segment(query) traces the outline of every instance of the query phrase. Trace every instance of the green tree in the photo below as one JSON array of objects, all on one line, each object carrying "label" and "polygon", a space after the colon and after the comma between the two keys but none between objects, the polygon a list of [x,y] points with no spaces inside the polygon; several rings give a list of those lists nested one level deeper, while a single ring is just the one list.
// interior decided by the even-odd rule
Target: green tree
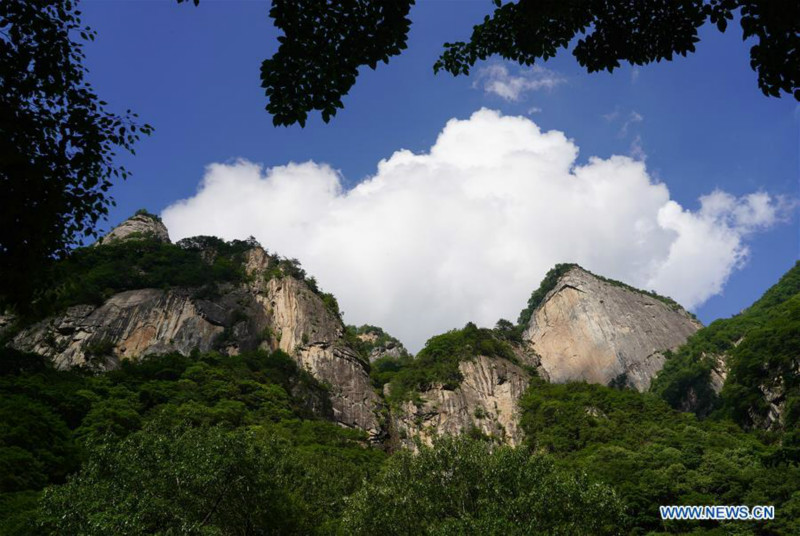
[{"label": "green tree", "polygon": [[[800,263],[798,263],[755,303],[740,313],[730,318],[717,320],[688,339],[687,343],[669,355],[664,367],[652,382],[651,389],[675,408],[694,412],[700,416],[729,417],[744,427],[768,427],[794,433],[800,423],[800,309]],[[711,379],[711,372],[724,366],[727,370],[727,376],[720,394],[714,391]],[[782,405],[781,418],[776,420],[772,416],[767,392],[775,403]],[[800,436],[795,436],[796,459],[800,460]],[[787,445],[791,438],[788,433],[784,438]]]},{"label": "green tree", "polygon": [[[745,432],[731,421],[699,420],[693,415],[672,410],[664,401],[652,394],[582,383],[551,384],[535,379],[520,403],[522,413],[521,424],[530,448],[553,456],[558,466],[585,471],[591,480],[611,485],[625,505],[633,534],[675,533],[686,534],[796,534],[797,520],[789,515],[800,491],[800,467],[787,456],[786,447],[776,441],[776,437]],[[720,524],[716,522],[662,522],[657,506],[666,504],[773,504],[779,513],[774,521],[748,523],[741,521]]]},{"label": "green tree", "polygon": [[[694,52],[699,28],[712,23],[723,33],[735,15],[740,19],[743,39],[753,38],[755,42],[750,49],[750,65],[757,73],[759,87],[765,95],[777,97],[787,92],[800,101],[800,4],[794,0],[525,0],[504,3],[494,0],[495,11],[474,27],[470,39],[465,42],[445,43],[444,52],[434,66],[436,72],[443,70],[455,75],[467,74],[478,61],[497,56],[526,65],[551,58],[574,43],[573,56],[590,72],[606,70],[611,72],[623,62],[642,65]],[[379,61],[385,62],[405,49],[411,22],[408,16],[413,0],[354,0],[321,2],[314,0],[273,0],[270,14],[276,27],[283,32],[277,53],[261,65],[261,82],[269,101],[266,107],[276,125],[305,124],[309,111],[318,110],[326,122],[343,106],[342,100],[356,81],[360,66],[376,67]]]},{"label": "green tree", "polygon": [[25,301],[36,282],[36,277],[54,256],[62,256],[85,237],[95,235],[94,226],[108,211],[113,202],[108,192],[114,178],[126,178],[129,172],[115,163],[115,150],[131,151],[140,134],[150,134],[151,126],[136,124],[136,114],[119,115],[109,112],[86,79],[82,42],[95,39],[95,32],[82,24],[76,2],[72,0],[37,2],[26,0],[4,0],[0,6],[0,192],[0,306],[12,305]]},{"label": "green tree", "polygon": [[46,405],[23,395],[4,393],[0,400],[0,493],[22,491],[28,489],[39,489],[51,481],[62,481],[69,472],[77,468],[77,453],[69,430],[63,420]]},{"label": "green tree", "polygon": [[113,534],[286,534],[297,533],[293,502],[282,480],[282,467],[289,455],[286,446],[278,441],[255,441],[250,432],[243,430],[228,432],[220,428],[193,428],[171,427],[156,421],[142,431],[134,433],[120,443],[104,442],[93,447],[82,471],[62,486],[46,489],[42,501],[41,527],[46,533],[98,535]]},{"label": "green tree", "polygon": [[422,447],[417,454],[406,451],[397,453],[388,460],[380,474],[368,483],[350,499],[342,521],[343,533],[356,535],[467,534],[525,535],[530,534],[618,534],[623,522],[622,507],[612,490],[606,486],[589,484],[584,478],[556,468],[548,458],[532,455],[524,448],[492,447],[489,443],[463,438],[444,438],[431,447]]}]

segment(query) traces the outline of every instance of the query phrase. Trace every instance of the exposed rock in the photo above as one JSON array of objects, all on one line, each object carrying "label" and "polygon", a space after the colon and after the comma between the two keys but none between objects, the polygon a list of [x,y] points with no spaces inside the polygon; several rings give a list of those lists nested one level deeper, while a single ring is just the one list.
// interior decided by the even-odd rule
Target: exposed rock
[{"label": "exposed rock", "polygon": [[350,326],[347,329],[354,331],[357,339],[363,343],[363,347],[359,350],[364,353],[370,363],[382,358],[392,358],[397,359],[410,356],[410,354],[401,342],[387,333],[383,329],[373,326],[365,325],[360,327]]},{"label": "exposed rock", "polygon": [[769,430],[783,429],[783,419],[786,402],[784,380],[781,378],[778,384],[773,386],[761,385],[759,387],[764,397],[767,409],[766,414],[760,415],[751,408],[749,414],[754,427]]},{"label": "exposed rock", "polygon": [[256,296],[270,314],[272,328],[276,334],[278,347],[294,356],[299,364],[328,386],[336,419],[340,424],[367,430],[371,437],[377,438],[384,433],[379,422],[378,413],[382,405],[380,398],[372,387],[366,366],[358,357],[356,353],[345,344],[343,339],[344,327],[340,319],[325,307],[324,302],[301,281],[287,277],[280,279],[272,279],[266,283],[264,292]]},{"label": "exposed rock", "polygon": [[11,329],[15,322],[16,318],[13,314],[9,313],[0,314],[0,338],[7,330]]},{"label": "exposed rock", "polygon": [[648,388],[652,377],[662,368],[664,361],[663,351],[676,349],[702,325],[681,308],[672,306],[652,296],[603,280],[576,266],[565,273],[534,311],[523,337],[540,358],[542,368],[552,382],[584,381],[601,384],[625,384],[643,392]]},{"label": "exposed rock", "polygon": [[387,342],[389,343],[377,346],[371,350],[368,356],[369,363],[372,363],[378,359],[389,357],[390,358],[398,359],[409,355],[409,354],[403,345],[395,342]]},{"label": "exposed rock", "polygon": [[715,393],[719,394],[721,391],[728,376],[727,355],[724,354],[720,355],[714,355],[714,365],[710,372],[710,384]]},{"label": "exposed rock", "polygon": [[373,441],[382,440],[386,432],[378,416],[382,409],[382,402],[372,386],[364,365],[352,350],[340,344],[330,346],[324,343],[315,343],[308,346],[300,347],[294,355],[302,367],[309,371],[312,375],[328,386],[335,419],[340,425],[365,429]]},{"label": "exposed rock", "polygon": [[113,229],[105,236],[96,242],[94,245],[108,244],[115,241],[120,241],[135,238],[149,238],[168,243],[170,240],[167,229],[157,216],[142,213],[133,216],[124,221]]},{"label": "exposed rock", "polygon": [[38,353],[50,357],[58,368],[66,368],[93,363],[104,368],[113,368],[121,359],[138,357],[143,355],[176,351],[187,354],[194,348],[204,351],[210,350],[216,337],[223,332],[224,327],[205,319],[187,291],[165,291],[153,289],[142,289],[123,292],[115,295],[99,307],[84,305],[71,307],[60,316],[48,318],[21,332],[13,340],[13,346],[20,350]]},{"label": "exposed rock", "polygon": [[291,354],[296,348],[312,344],[331,344],[342,339],[344,327],[341,321],[335,314],[328,310],[320,298],[303,282],[290,277],[272,279],[265,283],[262,291],[257,294],[256,298],[272,318],[272,327],[275,331],[280,349]]},{"label": "exposed rock", "polygon": [[[376,441],[384,434],[379,417],[383,407],[380,398],[372,388],[367,367],[345,343],[343,323],[303,281],[289,277],[267,279],[270,258],[261,247],[248,251],[243,258],[247,278],[241,285],[225,284],[218,286],[218,297],[199,299],[193,289],[140,289],[117,293],[100,306],[82,305],[72,307],[61,314],[44,320],[18,333],[11,343],[14,348],[49,356],[60,369],[84,364],[105,370],[116,367],[122,359],[130,359],[154,353],[178,352],[187,355],[195,349],[206,351],[213,349],[230,354],[260,348],[281,349],[294,357],[295,361],[329,389],[333,417],[340,425],[364,429]],[[115,238],[122,239],[129,233]]]},{"label": "exposed rock", "polygon": [[519,414],[518,401],[529,385],[529,374],[522,368],[504,359],[479,356],[472,360],[460,362],[459,369],[463,376],[461,384],[454,391],[438,386],[420,394],[418,403],[407,401],[398,409],[393,411],[392,417],[394,432],[400,445],[414,449],[416,439],[425,444],[431,444],[434,437],[445,434],[462,434],[476,430],[485,435],[492,436],[509,445],[519,445],[522,439],[522,431],[519,425]]}]

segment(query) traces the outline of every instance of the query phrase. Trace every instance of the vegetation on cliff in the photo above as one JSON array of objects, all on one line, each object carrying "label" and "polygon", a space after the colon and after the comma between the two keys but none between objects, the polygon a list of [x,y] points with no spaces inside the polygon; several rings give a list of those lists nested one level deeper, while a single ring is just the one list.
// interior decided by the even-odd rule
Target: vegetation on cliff
[{"label": "vegetation on cliff", "polygon": [[367,358],[373,350],[380,349],[398,348],[397,353],[403,356],[408,356],[408,353],[399,340],[389,334],[379,327],[365,324],[360,326],[349,325],[345,326],[345,336],[349,346],[361,355],[362,357]]},{"label": "vegetation on cliff", "polygon": [[[80,304],[99,305],[118,292],[146,288],[168,289],[173,288],[192,289],[197,297],[212,297],[218,294],[218,285],[224,283],[241,283],[247,278],[243,262],[247,251],[260,246],[255,239],[225,241],[213,236],[198,236],[182,239],[173,245],[146,235],[129,234],[125,239],[74,250],[65,258],[53,264],[47,274],[46,283],[39,288],[33,301],[19,309],[22,325],[62,311],[71,306]],[[298,261],[267,253],[270,265],[264,277],[267,281],[276,278],[291,277],[304,282],[310,290],[320,297],[328,310],[341,319],[342,314],[335,296],[321,290],[313,277],[308,276]],[[159,217],[141,210],[137,214],[155,219]]]},{"label": "vegetation on cliff", "polygon": [[[691,337],[686,344],[670,356],[661,372],[654,380],[651,389],[676,408],[693,410],[700,415],[712,415],[716,417],[731,417],[742,426],[752,426],[764,421],[769,410],[764,390],[778,394],[785,406],[783,427],[789,431],[796,429],[800,421],[800,325],[800,262],[788,272],[753,305],[734,317],[718,320]],[[717,395],[711,387],[711,372],[718,366],[717,358],[728,367],[728,375],[721,393]],[[795,439],[800,447],[800,436]]]},{"label": "vegetation on cliff", "polygon": [[573,268],[579,268],[589,273],[596,278],[609,284],[651,297],[664,303],[674,310],[680,310],[681,306],[671,298],[659,294],[653,291],[641,290],[619,281],[594,274],[574,263],[562,263],[557,265],[548,271],[537,289],[533,291],[528,301],[526,307],[520,312],[517,323],[524,330],[529,324],[535,310],[542,302],[549,292],[555,288],[559,280]]},{"label": "vegetation on cliff", "polygon": [[[95,376],[84,370],[56,371],[40,359],[5,350],[0,363],[22,365],[0,377],[0,468],[0,534],[125,534],[174,530],[180,533],[193,526],[226,527],[283,512],[276,520],[295,526],[294,533],[312,533],[312,520],[334,519],[344,506],[342,497],[356,490],[363,478],[375,471],[385,455],[381,450],[365,448],[365,433],[344,429],[322,418],[331,411],[325,389],[283,352],[255,352],[234,356],[210,354],[149,356],[138,362],[124,361],[119,370]],[[236,492],[249,486],[252,492],[245,498]],[[45,484],[57,484],[41,495]],[[275,506],[261,503],[272,497]],[[81,468],[76,477],[66,477]]]},{"label": "vegetation on cliff", "polygon": [[385,358],[377,360],[373,363],[373,382],[380,386],[391,381],[389,400],[392,404],[415,398],[420,391],[424,391],[435,385],[440,385],[445,389],[456,389],[463,379],[459,366],[460,362],[471,359],[479,355],[503,358],[516,362],[516,358],[509,344],[493,330],[479,327],[470,322],[463,328],[432,337],[414,358]]},{"label": "vegetation on cliff", "polygon": [[443,437],[432,447],[422,447],[417,454],[405,451],[393,455],[374,479],[363,486],[350,500],[342,522],[343,533],[355,535],[469,534],[528,535],[582,534],[605,535],[617,534],[620,526],[624,524],[623,504],[608,486],[589,483],[582,475],[558,467],[547,457],[532,455],[526,448],[494,447],[488,442]]},{"label": "vegetation on cliff", "polygon": [[[702,330],[671,358],[649,394],[580,383],[550,384],[533,376],[520,408],[525,448],[500,447],[481,434],[441,439],[418,453],[388,453],[369,443],[365,432],[335,426],[328,392],[337,386],[321,384],[283,352],[169,354],[122,361],[118,370],[97,374],[87,369],[55,370],[44,358],[7,349],[0,351],[0,534],[278,533],[283,534],[480,534],[484,533],[601,534],[795,534],[800,532],[800,444],[798,437],[797,357],[800,353],[800,264],[746,312]],[[204,284],[244,281],[242,254],[255,244],[198,237],[173,245],[138,238],[80,251],[61,264],[75,285],[113,293],[132,285],[202,288]],[[493,330],[468,325],[431,338],[417,356],[386,356],[373,362],[369,374],[378,391],[389,383],[386,400],[393,407],[436,385],[455,390],[462,380],[458,364],[479,355],[517,361],[514,344],[519,344],[520,326],[501,319]],[[767,522],[662,522],[657,507],[666,504],[775,504],[777,519]],[[763,386],[782,393],[784,428],[770,431],[748,429],[765,414]],[[344,340],[362,354],[394,340],[377,327],[347,328]],[[720,397],[703,401],[715,356],[724,354],[731,371]],[[296,261],[271,256],[267,278],[293,277],[320,292]],[[561,265],[532,297],[533,309],[570,265]],[[688,401],[710,406],[712,419],[674,410]],[[65,307],[74,294],[53,306]],[[135,268],[114,264],[120,258]]]},{"label": "vegetation on cliff", "polygon": [[[130,237],[125,240],[115,241],[109,244],[77,249],[62,261],[54,264],[48,275],[48,284],[40,289],[26,314],[38,318],[61,311],[72,305],[85,304],[99,305],[116,293],[131,289],[184,287],[191,288],[211,287],[221,282],[238,282],[244,278],[241,259],[244,252],[254,246],[250,241],[238,241],[227,242],[211,237],[198,237],[175,245],[143,237]],[[214,251],[213,257],[206,254],[204,261],[204,251]]]},{"label": "vegetation on cliff", "polygon": [[[366,443],[365,434],[339,427],[318,417],[327,413],[326,390],[280,352],[223,356],[216,354],[150,356],[136,363],[124,361],[121,370],[97,375],[81,370],[55,371],[43,359],[6,351],[0,387],[0,467],[0,534],[126,534],[158,532],[236,534],[268,529],[281,534],[523,533],[535,526],[541,534],[723,534],[735,528],[751,533],[793,534],[800,530],[800,469],[795,451],[776,434],[762,435],[744,431],[730,420],[702,420],[674,410],[653,394],[582,384],[555,385],[534,379],[520,406],[528,448],[499,447],[476,438],[444,439],[414,455],[405,451],[390,456]],[[694,522],[660,522],[659,504],[774,504],[779,517],[770,523],[730,525]],[[470,338],[469,332],[438,343]]]},{"label": "vegetation on cliff", "polygon": [[[628,534],[797,534],[800,530],[800,471],[797,450],[782,443],[780,435],[746,432],[730,420],[698,420],[694,415],[675,411],[656,395],[581,383],[551,384],[535,379],[520,403],[523,415],[521,422],[530,449],[554,456],[559,466],[585,472],[592,481],[610,484],[626,506]],[[719,504],[771,504],[776,506],[777,518],[771,522],[661,522],[658,505]]]}]

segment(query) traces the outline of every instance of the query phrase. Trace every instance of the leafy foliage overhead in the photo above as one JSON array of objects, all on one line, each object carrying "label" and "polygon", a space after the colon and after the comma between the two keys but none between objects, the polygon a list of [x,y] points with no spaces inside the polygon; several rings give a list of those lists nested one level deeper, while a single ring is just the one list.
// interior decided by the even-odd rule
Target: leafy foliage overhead
[{"label": "leafy foliage overhead", "polygon": [[390,57],[398,54],[405,48],[410,21],[407,17],[412,1],[406,0],[397,1],[349,0],[321,1],[274,0],[270,13],[276,25],[285,35],[278,38],[281,44],[277,54],[262,63],[261,70],[262,85],[269,100],[266,110],[272,114],[274,125],[288,125],[296,122],[303,126],[309,110],[320,110],[325,123],[343,106],[341,99],[355,83],[359,67],[366,65],[374,70],[380,61],[387,63]]},{"label": "leafy foliage overhead", "polygon": [[792,0],[577,0],[555,1],[524,0],[503,4],[496,0],[497,8],[492,16],[475,26],[469,42],[445,43],[445,51],[435,66],[435,70],[445,70],[455,75],[466,74],[477,61],[495,55],[526,65],[555,56],[560,48],[566,49],[577,38],[573,53],[580,65],[592,72],[607,70],[612,73],[624,60],[636,66],[671,59],[676,55],[684,56],[695,51],[695,44],[700,41],[697,30],[706,23],[712,23],[723,33],[736,14],[740,19],[743,40],[754,36],[756,43],[750,48],[751,66],[757,73],[759,87],[765,95],[779,97],[783,91],[800,100],[800,5]]},{"label": "leafy foliage overhead", "polygon": [[[443,70],[455,75],[466,75],[477,62],[496,55],[526,66],[551,58],[574,43],[573,55],[588,72],[612,71],[624,62],[641,66],[695,52],[700,27],[710,23],[723,33],[729,22],[738,16],[744,40],[755,39],[750,51],[750,65],[757,72],[759,89],[766,95],[777,97],[786,92],[800,101],[800,4],[794,0],[522,0],[504,3],[494,0],[495,11],[474,27],[470,40],[445,44],[443,53],[433,67],[435,72]],[[276,125],[305,124],[309,111],[320,110],[325,123],[343,107],[342,99],[354,84],[361,66],[375,67],[405,49],[411,22],[407,17],[414,0],[348,1],[274,0],[270,12],[276,27],[283,31],[277,53],[261,65],[261,81],[269,102],[266,107]]]},{"label": "leafy foliage overhead", "polygon": [[129,171],[115,163],[116,150],[131,151],[140,134],[150,134],[151,126],[137,124],[135,113],[119,115],[110,112],[86,79],[82,41],[94,40],[95,32],[82,24],[75,0],[32,2],[25,0],[4,0],[0,5],[0,156],[0,302],[12,306],[27,299],[38,273],[55,256],[62,256],[85,237],[95,235],[95,224],[106,215],[113,201],[108,193],[114,178],[126,178]]},{"label": "leafy foliage overhead", "polygon": [[[399,54],[405,47],[411,22],[407,17],[414,0],[327,0],[274,0],[269,13],[276,27],[284,32],[278,39],[280,46],[276,54],[261,64],[261,84],[268,99],[266,110],[272,115],[275,126],[297,124],[304,126],[310,111],[319,110],[324,121],[328,122],[343,105],[341,100],[355,83],[359,67],[366,66],[375,69],[379,62],[388,63],[390,57]],[[176,0],[181,4],[187,0]],[[196,6],[200,0],[193,0]]]}]

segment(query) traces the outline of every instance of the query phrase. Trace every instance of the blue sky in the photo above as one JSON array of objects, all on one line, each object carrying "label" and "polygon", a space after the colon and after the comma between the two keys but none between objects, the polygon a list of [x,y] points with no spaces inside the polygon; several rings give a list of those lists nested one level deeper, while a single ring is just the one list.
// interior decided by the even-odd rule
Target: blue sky
[{"label": "blue sky", "polygon": [[[158,213],[179,200],[194,197],[210,163],[234,165],[239,158],[268,168],[308,160],[335,168],[345,191],[376,173],[378,162],[405,148],[416,154],[429,151],[451,118],[467,121],[480,108],[495,110],[502,116],[525,116],[543,131],[561,131],[580,148],[575,165],[586,165],[591,156],[631,155],[645,161],[648,176],[669,188],[669,198],[687,211],[700,211],[700,197],[720,188],[735,198],[760,191],[784,199],[778,220],[741,236],[749,252],[744,265],[734,268],[721,291],[694,309],[704,323],[746,307],[793,265],[798,256],[798,219],[795,210],[784,210],[798,195],[799,116],[795,100],[764,97],[757,88],[755,74],[749,67],[748,44],[741,41],[738,24],[723,34],[709,28],[693,56],[634,69],[626,66],[612,74],[585,74],[567,50],[542,66],[547,70],[539,74],[491,61],[487,65],[506,67],[509,76],[528,80],[557,79],[553,87],[522,92],[515,102],[484,90],[485,78],[433,75],[432,66],[446,41],[466,39],[471,29],[491,8],[491,2],[422,2],[410,12],[413,23],[407,52],[374,71],[365,69],[336,117],[327,125],[315,116],[306,127],[273,128],[258,81],[260,62],[277,50],[276,34],[268,16],[269,2],[202,2],[199,7],[162,2],[82,2],[83,19],[99,33],[96,41],[86,47],[90,78],[101,97],[117,110],[133,109],[156,129],[153,135],[139,143],[136,157],[120,157],[134,176],[112,190],[118,204],[108,219],[112,226],[143,206]],[[296,256],[336,294],[349,292],[347,285],[326,274],[322,261],[303,249],[285,252],[266,242],[268,248]],[[370,312],[345,295],[344,312],[357,311],[355,322],[365,321]],[[462,317],[444,312],[432,325],[457,327]],[[628,273],[615,264],[610,276]],[[221,235],[235,233],[233,229],[219,229]],[[518,302],[523,305],[534,283]],[[251,233],[262,239],[270,233]]]}]

